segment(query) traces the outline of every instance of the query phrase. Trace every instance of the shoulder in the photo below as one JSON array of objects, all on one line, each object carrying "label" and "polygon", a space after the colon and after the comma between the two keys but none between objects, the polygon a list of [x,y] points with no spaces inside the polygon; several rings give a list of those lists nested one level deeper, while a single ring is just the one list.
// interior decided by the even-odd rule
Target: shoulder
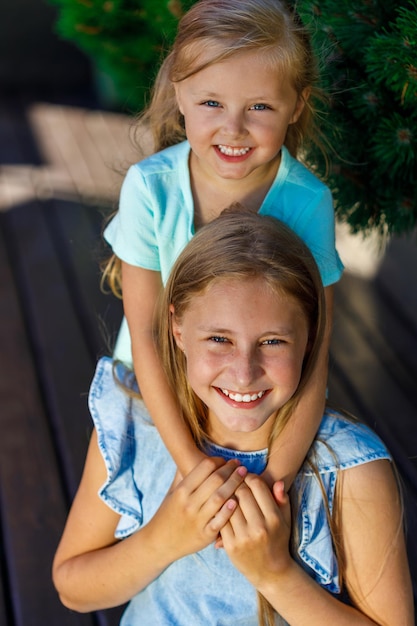
[{"label": "shoulder", "polygon": [[290,225],[305,241],[311,237],[311,230],[314,229],[315,236],[322,237],[321,232],[325,233],[328,229],[333,235],[334,241],[334,211],[332,194],[329,188],[303,164],[291,156],[285,146],[283,146],[281,162],[275,180],[268,193],[262,207],[262,211],[274,215]]},{"label": "shoulder", "polygon": [[126,392],[126,388],[137,392],[137,388],[133,372],[127,368],[120,362],[115,361],[110,357],[103,357],[97,362],[96,369],[90,388],[89,395],[89,407],[94,419],[95,414],[100,404],[107,404],[112,397],[116,403],[129,404],[129,396]]},{"label": "shoulder", "polygon": [[112,475],[125,456],[130,454],[130,442],[137,436],[144,436],[146,431],[152,426],[152,432],[156,432],[148,412],[144,404],[137,395],[138,389],[133,372],[120,362],[116,362],[112,358],[104,357],[99,360],[89,393],[89,407],[91,415],[97,434],[99,446],[102,450],[110,474]]},{"label": "shoulder", "polygon": [[130,534],[152,515],[166,493],[173,476],[174,470],[169,454],[160,437],[142,400],[132,394],[138,390],[133,372],[119,362],[115,362],[110,358],[104,357],[98,362],[95,375],[90,389],[89,405],[97,436],[97,445],[106,470],[106,478],[99,491],[100,498],[114,511],[121,516],[115,535],[120,538]]},{"label": "shoulder", "polygon": [[123,181],[120,198],[120,208],[129,211],[134,210],[138,202],[142,205],[147,201],[152,204],[152,200],[158,199],[158,203],[166,204],[167,198],[171,197],[174,189],[189,189],[189,175],[188,160],[190,148],[188,142],[182,142],[152,155],[130,166]]},{"label": "shoulder", "polygon": [[297,159],[291,156],[287,148],[283,145],[282,150],[282,159],[280,168],[282,168],[282,174],[285,175],[285,181],[289,187],[294,186],[294,187],[303,188],[307,193],[318,194],[318,193],[331,195],[330,191],[327,185],[319,179],[316,175]]},{"label": "shoulder", "polygon": [[136,163],[129,168],[128,177],[150,176],[156,174],[161,174],[174,172],[184,167],[188,167],[188,160],[190,148],[188,141],[185,141],[169,147],[161,151],[155,153]]},{"label": "shoulder", "polygon": [[366,425],[351,419],[338,412],[327,409],[324,415],[318,432],[303,468],[303,473],[311,474],[309,467],[312,462],[320,473],[333,472],[339,470],[343,470],[381,459],[391,460],[391,456],[381,439]]},{"label": "shoulder", "polygon": [[297,505],[296,522],[299,536],[298,557],[311,572],[314,578],[323,586],[333,593],[340,593],[339,565],[334,550],[332,534],[328,520],[328,513],[332,514],[334,508],[336,484],[339,477],[343,476],[349,479],[343,490],[343,499],[348,492],[348,486],[354,483],[354,474],[360,475],[360,481],[365,491],[373,483],[375,491],[375,481],[370,480],[371,474],[385,480],[385,476],[391,469],[391,463],[382,460],[391,458],[382,441],[367,426],[351,420],[338,412],[327,410],[322,420],[317,436],[295,481],[293,496]]}]

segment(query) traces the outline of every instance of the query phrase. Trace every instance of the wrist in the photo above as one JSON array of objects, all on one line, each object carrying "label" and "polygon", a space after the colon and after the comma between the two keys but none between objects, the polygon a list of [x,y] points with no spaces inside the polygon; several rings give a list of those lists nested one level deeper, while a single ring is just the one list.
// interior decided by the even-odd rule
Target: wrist
[{"label": "wrist", "polygon": [[208,456],[197,448],[191,454],[187,455],[187,457],[182,459],[181,464],[177,466],[180,473],[183,478],[189,474],[200,462]]},{"label": "wrist", "polygon": [[302,575],[302,571],[299,565],[295,562],[293,558],[289,557],[288,562],[280,564],[279,569],[275,569],[265,573],[263,575],[256,587],[257,591],[270,601],[277,597],[277,593],[285,595],[291,594],[292,592],[298,585],[300,574]]}]

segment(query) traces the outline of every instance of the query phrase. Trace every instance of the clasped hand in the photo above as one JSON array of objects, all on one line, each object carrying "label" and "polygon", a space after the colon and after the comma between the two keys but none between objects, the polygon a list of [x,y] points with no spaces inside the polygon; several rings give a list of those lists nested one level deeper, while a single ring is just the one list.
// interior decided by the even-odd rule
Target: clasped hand
[{"label": "clasped hand", "polygon": [[211,457],[203,460],[169,492],[151,522],[160,547],[164,549],[168,560],[172,562],[189,554],[197,552],[215,541],[218,548],[223,547],[236,567],[256,586],[257,579],[265,569],[275,570],[279,554],[283,563],[290,559],[288,546],[290,533],[291,518],[289,501],[282,482],[275,482],[272,493],[262,478],[248,473],[245,467],[233,460],[226,462],[222,459]]}]

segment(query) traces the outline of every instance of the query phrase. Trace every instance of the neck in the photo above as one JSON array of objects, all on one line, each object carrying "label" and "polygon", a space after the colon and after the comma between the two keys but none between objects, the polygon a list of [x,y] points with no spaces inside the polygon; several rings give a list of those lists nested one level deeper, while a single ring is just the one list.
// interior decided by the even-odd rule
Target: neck
[{"label": "neck", "polygon": [[194,216],[196,229],[218,217],[224,209],[235,203],[241,204],[247,209],[258,212],[265,198],[275,179],[279,167],[280,159],[271,163],[269,168],[258,175],[249,176],[244,179],[226,179],[214,176],[203,167],[196,159],[191,151],[190,160],[190,177],[194,206]]}]

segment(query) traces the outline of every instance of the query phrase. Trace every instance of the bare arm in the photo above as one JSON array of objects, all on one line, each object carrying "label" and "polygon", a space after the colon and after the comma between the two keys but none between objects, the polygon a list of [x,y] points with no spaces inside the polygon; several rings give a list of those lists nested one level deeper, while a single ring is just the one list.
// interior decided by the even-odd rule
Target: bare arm
[{"label": "bare arm", "polygon": [[114,539],[114,532],[120,517],[100,500],[97,493],[108,475],[97,442],[95,430],[91,439],[82,480],[70,512],[62,538],[55,556],[53,567],[53,580],[62,601],[69,608],[82,612],[106,608],[125,603],[157,577],[172,562],[186,555],[200,550],[215,540],[221,527],[226,523],[236,506],[236,502],[231,497],[246,475],[246,470],[233,461],[226,463],[220,459],[206,458],[182,481],[169,493],[150,522],[134,534],[122,541]]},{"label": "bare arm", "polygon": [[375,461],[341,472],[341,529],[346,558],[345,582],[355,606],[345,605],[315,582],[290,556],[288,546],[290,518],[288,498],[283,491],[277,497],[277,509],[267,487],[259,477],[247,476],[246,483],[237,492],[239,506],[229,522],[221,532],[223,543],[232,561],[284,619],[293,626],[321,626],[325,623],[340,626],[413,626],[414,622],[411,583],[404,543],[401,506],[396,483],[388,461]]},{"label": "bare arm", "polygon": [[177,401],[169,386],[159,358],[155,349],[153,335],[153,319],[157,299],[162,288],[160,273],[122,263],[123,296],[124,309],[131,337],[133,362],[136,376],[143,399],[158,430],[166,446],[183,476],[187,474],[204,456],[195,445],[189,430],[184,421]]},{"label": "bare arm", "polygon": [[322,419],[325,405],[328,368],[328,357],[332,326],[333,310],[333,286],[325,287],[326,309],[326,325],[325,334],[315,368],[289,421],[282,432],[272,445],[268,465],[265,472],[264,477],[271,486],[275,481],[283,480],[287,491],[290,487],[297,472],[301,466],[315,436]]}]

